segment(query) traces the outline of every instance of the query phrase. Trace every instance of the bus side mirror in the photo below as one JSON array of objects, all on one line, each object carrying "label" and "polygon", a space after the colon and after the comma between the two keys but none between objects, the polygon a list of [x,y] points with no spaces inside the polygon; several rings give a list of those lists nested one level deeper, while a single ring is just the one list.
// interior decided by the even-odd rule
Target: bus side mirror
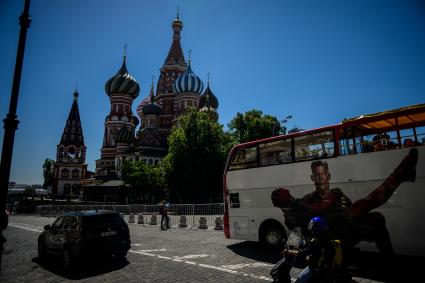
[{"label": "bus side mirror", "polygon": [[45,225],[44,227],[44,231],[45,229],[46,231],[51,229],[51,226],[49,225]]}]

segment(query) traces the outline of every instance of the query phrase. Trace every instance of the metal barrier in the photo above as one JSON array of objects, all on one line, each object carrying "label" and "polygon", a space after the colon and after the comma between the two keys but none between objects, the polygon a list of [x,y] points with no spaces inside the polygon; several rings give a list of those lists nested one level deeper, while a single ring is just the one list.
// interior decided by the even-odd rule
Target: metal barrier
[{"label": "metal barrier", "polygon": [[[206,217],[208,226],[213,226],[217,217],[222,218],[224,213],[224,203],[212,203],[210,204],[171,204],[168,210],[169,221],[171,226],[178,226],[180,222],[180,216],[185,216],[187,225],[193,227],[198,226],[200,217]],[[36,207],[36,213],[41,216],[57,216],[65,212],[73,211],[96,210],[110,210],[129,215],[132,213],[133,215],[138,214],[147,215],[158,214],[158,223],[161,219],[159,213],[160,205],[140,204],[135,204],[133,205],[45,205]]]}]

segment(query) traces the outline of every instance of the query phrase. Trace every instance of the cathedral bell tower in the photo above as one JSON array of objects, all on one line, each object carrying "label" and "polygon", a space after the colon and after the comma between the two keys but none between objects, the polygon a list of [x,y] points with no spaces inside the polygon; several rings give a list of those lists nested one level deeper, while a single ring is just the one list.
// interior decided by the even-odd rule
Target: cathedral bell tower
[{"label": "cathedral bell tower", "polygon": [[80,181],[85,178],[87,170],[87,164],[85,164],[86,147],[84,143],[84,139],[83,134],[78,107],[78,93],[76,89],[74,92],[74,100],[61,138],[60,142],[57,146],[57,152],[56,161],[54,169],[54,175],[55,179],[52,189],[52,195],[65,195],[67,196],[72,194],[76,196],[80,195],[80,190],[81,186]]}]

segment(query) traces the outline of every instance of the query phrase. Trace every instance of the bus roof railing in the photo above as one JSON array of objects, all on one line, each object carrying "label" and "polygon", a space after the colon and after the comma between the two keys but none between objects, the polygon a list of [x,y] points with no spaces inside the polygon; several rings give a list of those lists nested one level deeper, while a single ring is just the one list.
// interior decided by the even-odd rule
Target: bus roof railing
[{"label": "bus roof railing", "polygon": [[392,110],[385,111],[367,115],[361,115],[357,117],[343,120],[341,124],[342,127],[354,126],[361,129],[375,131],[382,131],[390,129],[411,127],[412,125],[416,126],[421,126],[425,125],[425,104],[419,104],[410,106]]}]

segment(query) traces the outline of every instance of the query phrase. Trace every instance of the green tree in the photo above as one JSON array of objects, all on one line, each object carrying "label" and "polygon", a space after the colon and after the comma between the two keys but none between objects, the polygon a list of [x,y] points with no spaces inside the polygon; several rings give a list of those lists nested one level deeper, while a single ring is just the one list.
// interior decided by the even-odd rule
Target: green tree
[{"label": "green tree", "polygon": [[289,130],[288,129],[288,133],[295,133],[297,132],[304,131],[304,129],[300,128],[299,127],[295,125],[294,127]]},{"label": "green tree", "polygon": [[286,132],[286,128],[281,125],[279,121],[275,116],[267,115],[263,115],[263,112],[259,110],[253,109],[242,114],[238,112],[234,118],[230,121],[228,125],[230,132],[234,135],[238,142],[238,143],[242,143],[269,137],[280,134]]},{"label": "green tree", "polygon": [[130,194],[132,201],[142,203],[157,202],[165,196],[165,189],[166,185],[163,171],[161,167],[147,164],[143,161],[136,161],[134,162],[124,161],[121,173],[121,177],[125,184],[130,186]]},{"label": "green tree", "polygon": [[44,162],[42,167],[43,169],[43,177],[44,179],[43,188],[45,188],[49,187],[53,185],[54,177],[54,169],[55,161],[51,159],[47,158],[46,158]]},{"label": "green tree", "polygon": [[168,140],[169,147],[167,156],[163,159],[162,164],[165,170],[169,191],[170,200],[173,202],[200,203],[223,201],[222,192],[222,179],[224,167],[229,150],[233,144],[229,135],[223,131],[223,126],[219,124],[214,120],[209,118],[207,113],[197,111],[196,109],[190,108],[187,113],[179,117],[177,125],[173,128]]}]

